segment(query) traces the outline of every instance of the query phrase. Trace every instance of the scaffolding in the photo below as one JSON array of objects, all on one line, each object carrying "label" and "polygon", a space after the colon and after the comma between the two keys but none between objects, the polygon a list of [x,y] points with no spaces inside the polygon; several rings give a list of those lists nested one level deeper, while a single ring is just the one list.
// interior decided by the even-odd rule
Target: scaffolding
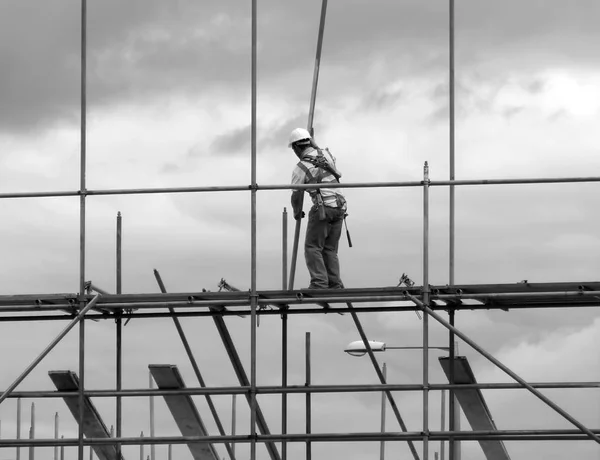
[{"label": "scaffolding", "polygon": [[[0,199],[24,199],[54,197],[79,197],[80,213],[79,291],[73,293],[0,295],[0,322],[45,321],[70,321],[65,328],[0,396],[0,402],[13,398],[63,398],[77,416],[79,429],[77,438],[47,439],[0,439],[0,448],[59,446],[77,447],[79,460],[84,459],[84,446],[92,446],[100,458],[121,458],[121,447],[129,445],[167,445],[187,444],[198,449],[193,458],[218,458],[213,445],[224,445],[230,458],[235,460],[235,444],[242,443],[250,445],[250,460],[258,458],[257,445],[264,445],[271,460],[286,460],[288,443],[305,443],[307,460],[311,458],[311,442],[405,442],[415,460],[431,458],[429,447],[431,442],[449,442],[449,460],[460,460],[458,442],[465,441],[587,440],[600,444],[600,430],[587,427],[539,391],[557,388],[599,388],[600,382],[573,382],[535,383],[526,381],[486,351],[455,326],[455,313],[462,311],[600,307],[600,282],[456,285],[454,279],[454,187],[518,184],[552,184],[600,182],[600,177],[514,178],[488,180],[456,180],[454,169],[455,132],[454,55],[454,0],[449,0],[449,28],[450,174],[448,180],[434,181],[429,179],[428,164],[424,164],[423,179],[415,181],[331,184],[329,188],[421,188],[423,199],[423,285],[405,283],[397,286],[314,291],[293,289],[300,222],[296,223],[291,266],[288,276],[287,211],[283,213],[282,290],[257,290],[256,217],[257,192],[292,189],[290,184],[258,185],[256,181],[257,95],[257,0],[252,0],[251,144],[251,183],[242,185],[122,189],[88,189],[86,184],[87,42],[87,0],[81,0],[80,185],[78,190],[0,193]],[[115,294],[111,294],[87,281],[85,268],[86,248],[86,199],[91,196],[194,193],[244,191],[251,196],[251,267],[249,292],[230,288],[217,292],[186,292],[168,293],[157,270],[155,275],[161,294],[123,294],[121,286],[121,214],[117,218],[117,285]],[[312,385],[308,372],[306,385],[288,385],[288,318],[293,315],[350,313],[380,384]],[[124,323],[133,318],[171,318],[174,322],[200,386],[186,387],[175,369],[150,368],[159,388],[139,389],[122,389],[122,330]],[[526,389],[572,425],[571,429],[462,431],[454,425],[458,411],[453,392],[468,389]],[[390,384],[376,359],[357,314],[416,312],[422,313],[422,355],[423,375],[421,384]],[[190,410],[189,396],[205,396],[219,431],[218,435],[182,431],[182,436],[122,437],[122,397],[169,397],[175,410],[183,405]],[[398,432],[313,433],[311,423],[311,395],[378,391],[384,394],[401,428]],[[448,330],[449,363],[457,360],[454,344],[458,337],[513,379],[515,383],[454,383],[454,366],[449,366],[449,384],[431,384],[429,378],[429,321],[434,321]],[[210,317],[215,323],[239,380],[239,386],[207,387],[179,320],[184,317]],[[116,324],[116,384],[114,390],[88,390],[84,369],[88,354],[86,350],[86,322],[111,319]],[[431,187],[448,187],[450,193],[449,242],[449,283],[443,286],[429,285],[429,191]],[[56,374],[57,391],[13,391],[56,345],[76,326],[79,331],[78,374]],[[282,329],[281,346],[282,366],[281,385],[257,386],[257,327],[260,316],[280,316]],[[215,395],[242,395],[248,400],[250,411],[249,435],[227,434],[211,399]],[[228,316],[242,316],[250,323],[250,376],[246,374],[224,321]],[[392,393],[408,391],[422,392],[422,431],[408,431]],[[430,430],[429,392],[449,390],[449,430]],[[306,395],[306,433],[289,433],[287,395]],[[281,399],[281,427],[278,434],[272,433],[257,401],[257,395],[279,395]],[[114,398],[116,406],[116,434],[111,436],[90,404],[90,398]],[[327,2],[323,0],[308,125],[312,129]],[[199,414],[191,410],[187,416],[203,429]],[[99,427],[97,432],[86,432],[90,419]],[[294,185],[296,189],[315,189],[318,185]],[[307,334],[307,351],[311,345]],[[307,370],[310,364],[307,352]]]}]

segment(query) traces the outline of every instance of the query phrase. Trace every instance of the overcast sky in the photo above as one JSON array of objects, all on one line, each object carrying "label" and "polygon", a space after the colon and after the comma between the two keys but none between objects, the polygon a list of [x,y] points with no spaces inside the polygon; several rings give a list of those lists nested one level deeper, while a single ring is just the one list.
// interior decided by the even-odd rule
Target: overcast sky
[{"label": "overcast sky", "polygon": [[[250,183],[251,1],[134,0],[88,0],[87,189],[243,185]],[[599,2],[592,0],[562,1],[460,0],[456,6],[456,179],[598,176],[600,141],[596,133],[600,113]],[[317,142],[335,155],[345,182],[420,181],[427,160],[432,181],[449,178],[448,77],[448,1],[343,0],[329,1],[314,125]],[[80,179],[80,1],[1,0],[0,11],[0,193],[79,189]],[[243,290],[250,287],[250,196],[245,191],[180,195],[94,196],[87,199],[86,279],[111,292],[115,284],[115,223],[118,210],[123,214],[124,293],[158,292],[151,269],[159,269],[169,291],[216,290],[221,277]],[[459,187],[456,191],[456,284],[595,281],[600,267],[596,183]],[[258,1],[257,183],[288,184],[296,160],[286,140],[292,128],[306,126],[321,4],[318,0],[290,1]],[[456,326],[524,378],[531,381],[599,381],[600,320],[596,309],[459,313]],[[79,264],[79,198],[0,199],[0,294],[77,292]],[[422,190],[415,188],[346,189],[353,248],[340,241],[342,276],[347,287],[394,286],[405,272],[418,284],[423,281]],[[290,384],[304,384],[304,333],[311,332],[314,384],[376,383],[369,360],[348,357],[341,350],[358,336],[349,315],[293,316],[290,321]],[[198,385],[171,321],[133,320],[124,330],[126,388],[148,386],[147,364],[177,363],[190,387]],[[278,289],[281,285],[281,213],[289,204],[289,191],[258,192],[257,289]],[[378,431],[380,395],[313,396],[313,432]],[[499,429],[573,428],[530,394],[513,390],[484,392]],[[4,359],[0,387],[6,388],[65,325],[64,322],[3,324]],[[211,320],[187,319],[184,323],[208,385],[238,384]],[[94,388],[114,387],[114,326],[107,321],[87,324],[87,383]],[[430,283],[448,284],[448,189],[436,186],[430,190]],[[361,317],[368,336],[395,346],[420,345],[422,323],[414,313],[374,314]],[[505,444],[512,459],[600,458],[600,447],[592,442],[510,442]],[[258,384],[280,383],[280,319],[263,317],[258,332]],[[77,369],[77,334],[74,330],[18,388],[51,389],[48,369]],[[596,391],[547,391],[560,406],[591,429],[600,427],[600,400]],[[387,363],[390,383],[420,383],[422,372],[419,352],[391,351],[378,359]],[[52,437],[55,410],[61,413],[61,433],[75,437],[76,426],[62,401],[37,401],[37,437]],[[313,444],[313,458],[375,459],[379,444]],[[147,401],[126,400],[124,436],[149,435]],[[458,351],[468,357],[479,382],[509,381],[499,370],[461,342]],[[422,430],[421,394],[397,393],[396,401],[410,430]],[[226,319],[249,373],[249,319]],[[289,432],[304,432],[304,397],[290,397]],[[9,399],[0,408],[3,438],[15,438],[15,402]],[[280,398],[260,399],[273,433],[280,432]],[[177,430],[162,401],[157,401],[157,435],[177,435]],[[228,431],[231,418],[231,398],[214,398]],[[431,392],[431,429],[439,429],[439,394]],[[247,433],[248,406],[238,398],[239,433]],[[463,460],[483,458],[477,443],[463,443]],[[96,401],[108,425],[114,424],[114,403]],[[295,286],[306,286],[309,280],[300,251]],[[432,323],[431,344],[446,345],[445,329]],[[203,399],[196,399],[210,433],[218,433]],[[435,351],[431,353],[431,381],[444,382]],[[410,455],[404,443],[389,443],[389,458]],[[290,445],[289,460],[304,458],[303,444]],[[388,430],[400,430],[388,409]],[[185,448],[176,448],[177,458],[191,458]],[[14,458],[14,451],[6,449],[0,459]],[[247,455],[247,446],[239,445],[240,459]],[[167,448],[156,447],[161,459]]]}]

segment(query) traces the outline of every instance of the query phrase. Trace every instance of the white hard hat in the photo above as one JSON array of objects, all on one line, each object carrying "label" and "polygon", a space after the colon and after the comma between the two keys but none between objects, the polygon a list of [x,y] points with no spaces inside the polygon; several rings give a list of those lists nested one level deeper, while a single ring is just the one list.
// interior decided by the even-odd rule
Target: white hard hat
[{"label": "white hard hat", "polygon": [[303,140],[307,140],[311,139],[311,135],[310,134],[306,129],[302,128],[296,128],[290,134],[288,147],[290,147],[296,142]]}]

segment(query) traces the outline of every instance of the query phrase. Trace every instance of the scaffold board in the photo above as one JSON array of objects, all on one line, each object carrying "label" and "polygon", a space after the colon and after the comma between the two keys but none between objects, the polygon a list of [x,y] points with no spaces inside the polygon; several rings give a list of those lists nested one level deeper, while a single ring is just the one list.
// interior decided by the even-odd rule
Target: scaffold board
[{"label": "scaffold board", "polygon": [[[480,389],[455,389],[454,393],[472,429],[476,431],[496,431],[497,429],[494,421]],[[462,356],[456,356],[454,360],[454,373],[453,378],[455,384],[471,384],[476,383],[476,379],[472,370],[466,357]],[[479,443],[485,455],[487,460],[511,460],[502,440],[479,440]],[[450,357],[440,357],[439,361],[447,377],[450,381]]]},{"label": "scaffold board", "polygon": [[[207,436],[207,431],[198,411],[190,395],[164,395],[164,399],[180,430],[183,436]],[[158,365],[154,364],[149,366],[149,370],[159,389],[182,389],[186,387],[177,366],[172,365]],[[219,457],[212,444],[205,442],[187,443],[194,460],[219,460]]]},{"label": "scaffold board", "polygon": [[[84,396],[83,419],[82,427],[85,438],[111,438],[110,434],[100,415],[89,397]],[[49,375],[58,391],[79,391],[79,383],[77,375],[71,371],[66,370],[64,371],[49,371]],[[116,460],[124,458],[118,455],[116,445],[92,445],[92,449],[100,460]],[[79,421],[80,412],[79,395],[62,397],[76,421]]]}]

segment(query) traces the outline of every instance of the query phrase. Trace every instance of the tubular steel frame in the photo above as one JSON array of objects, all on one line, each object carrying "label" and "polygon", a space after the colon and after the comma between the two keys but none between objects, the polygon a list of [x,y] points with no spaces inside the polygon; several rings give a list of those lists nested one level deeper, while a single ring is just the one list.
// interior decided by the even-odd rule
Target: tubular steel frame
[{"label": "tubular steel frame", "polygon": [[[257,31],[257,0],[252,0],[251,57],[251,185],[94,190],[86,188],[87,40],[87,0],[81,0],[80,189],[76,191],[20,192],[0,193],[0,199],[19,199],[51,197],[80,197],[79,293],[0,296],[0,322],[40,320],[72,320],[69,324],[0,396],[0,403],[8,398],[57,398],[78,395],[80,408],[79,419],[83,420],[84,397],[114,397],[116,402],[116,437],[111,439],[85,439],[81,422],[76,439],[0,439],[0,447],[55,446],[78,446],[78,460],[84,460],[84,445],[116,444],[118,453],[123,445],[183,444],[198,441],[225,444],[229,457],[234,460],[234,443],[250,443],[250,460],[256,460],[256,443],[281,442],[282,460],[287,460],[287,442],[307,443],[340,441],[407,442],[415,460],[420,458],[412,442],[422,442],[422,458],[428,460],[430,441],[449,441],[449,460],[460,460],[459,440],[592,440],[600,444],[600,430],[587,428],[542,394],[538,389],[561,388],[600,388],[600,382],[527,383],[454,326],[455,313],[460,310],[577,307],[600,307],[600,282],[575,284],[464,286],[456,286],[454,279],[454,186],[594,182],[600,182],[600,177],[582,177],[476,180],[456,180],[454,169],[455,142],[454,37],[454,0],[449,0],[449,120],[450,175],[447,181],[430,181],[426,162],[422,181],[332,184],[330,188],[423,187],[423,283],[422,287],[349,289],[319,292],[293,291],[294,253],[289,283],[287,276],[287,210],[283,215],[282,291],[258,291],[256,284],[256,197],[258,191],[291,189],[290,185],[256,185]],[[87,196],[216,192],[249,191],[251,199],[251,292],[187,293],[167,294],[159,274],[154,271],[162,294],[122,295],[121,276],[121,215],[117,216],[117,290],[113,296],[85,282],[86,232],[86,200]],[[325,312],[350,312],[380,381],[378,385],[312,385],[310,377],[310,342],[307,334],[306,353],[307,376],[305,385],[287,385],[287,321],[290,314],[316,314]],[[147,318],[172,317],[201,386],[175,390],[146,389],[122,390],[122,321],[135,317]],[[249,385],[230,387],[206,387],[178,319],[187,316],[223,316],[250,314],[251,368]],[[577,428],[569,430],[531,430],[457,431],[454,424],[456,412],[452,390],[459,389],[527,389]],[[423,312],[423,384],[389,385],[375,358],[356,313],[417,310]],[[122,437],[122,398],[170,395],[205,395],[221,435],[201,437]],[[310,415],[311,393],[375,392],[386,395],[403,432],[334,434],[330,433],[312,433]],[[430,317],[449,330],[450,360],[454,357],[454,336],[459,337],[514,379],[517,383],[484,383],[454,386],[451,365],[450,384],[429,384],[428,338]],[[12,391],[66,334],[79,324],[79,390],[75,392],[43,391]],[[116,324],[116,390],[85,390],[85,322],[89,319],[114,319]],[[429,286],[429,187],[448,186],[450,193],[449,246],[449,285],[443,287]],[[282,386],[257,386],[256,331],[259,315],[280,315],[282,320]],[[211,395],[232,395],[245,394],[250,402],[250,435],[226,435],[211,400]],[[257,394],[281,394],[282,425],[280,434],[257,434]],[[391,393],[404,391],[423,392],[423,427],[421,432],[408,432]],[[449,390],[449,431],[429,431],[429,392]],[[287,434],[287,398],[288,394],[306,394],[307,434]],[[309,130],[312,126],[327,0],[323,0],[309,120]],[[354,307],[353,302],[381,302],[382,306]],[[319,302],[346,304],[326,309],[313,307]],[[275,310],[262,310],[258,306],[277,305]],[[449,322],[439,315],[440,311],[448,311]],[[306,185],[293,188],[313,189],[319,185]],[[464,299],[478,303],[465,304]],[[307,460],[312,455],[307,447]]]}]

